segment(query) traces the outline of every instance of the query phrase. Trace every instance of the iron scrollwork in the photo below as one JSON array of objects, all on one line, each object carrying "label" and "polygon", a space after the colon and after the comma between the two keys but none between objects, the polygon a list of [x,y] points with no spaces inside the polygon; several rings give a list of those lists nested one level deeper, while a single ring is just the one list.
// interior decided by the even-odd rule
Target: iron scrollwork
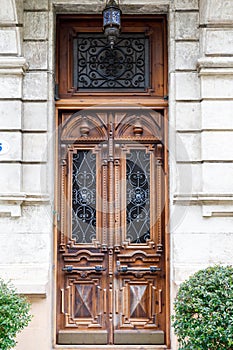
[{"label": "iron scrollwork", "polygon": [[72,198],[72,238],[76,240],[77,243],[91,243],[96,237],[96,156],[91,151],[83,150],[73,155]]},{"label": "iron scrollwork", "polygon": [[74,41],[74,85],[77,90],[92,90],[111,89],[118,90],[130,89],[138,91],[143,91],[147,89],[149,84],[149,39],[145,35],[140,33],[122,34],[116,43],[113,49],[111,49],[106,39],[102,34],[94,33],[90,34],[84,33],[80,33]]},{"label": "iron scrollwork", "polygon": [[150,239],[150,200],[149,196],[150,190],[150,155],[144,151],[140,150],[131,150],[130,154],[127,155],[126,171],[127,189],[127,237],[131,243],[146,243],[147,239]]}]

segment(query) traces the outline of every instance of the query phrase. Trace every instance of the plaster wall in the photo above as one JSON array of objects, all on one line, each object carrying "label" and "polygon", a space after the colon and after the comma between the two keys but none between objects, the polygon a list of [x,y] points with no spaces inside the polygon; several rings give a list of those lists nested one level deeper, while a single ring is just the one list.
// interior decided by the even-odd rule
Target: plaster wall
[{"label": "plaster wall", "polygon": [[[232,36],[233,6],[230,0],[206,0],[120,0],[123,13],[166,13],[168,18],[169,78],[169,119],[170,219],[171,249],[171,304],[180,283],[196,270],[215,263],[232,264],[233,224],[233,163],[232,159],[233,133],[232,109],[233,105],[233,55]],[[16,350],[49,350],[53,348],[54,321],[53,316],[53,253],[54,143],[54,87],[55,65],[55,13],[100,13],[105,4],[104,0],[2,0],[0,18],[0,139],[9,144],[9,152],[0,155],[0,239],[1,245],[0,276],[13,281],[19,292],[29,296],[32,303],[33,322],[19,336]],[[172,334],[172,350],[178,348]]]}]

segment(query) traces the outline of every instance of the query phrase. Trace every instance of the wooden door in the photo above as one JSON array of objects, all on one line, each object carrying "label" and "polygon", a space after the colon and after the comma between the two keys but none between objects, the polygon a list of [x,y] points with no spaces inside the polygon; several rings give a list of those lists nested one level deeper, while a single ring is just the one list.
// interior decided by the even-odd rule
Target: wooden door
[{"label": "wooden door", "polygon": [[165,251],[164,194],[164,109],[151,110],[140,108],[119,108],[113,107],[80,111],[62,111],[60,118],[59,147],[60,166],[59,177],[60,228],[58,236],[58,248],[57,343],[64,344],[165,344],[166,314]]}]

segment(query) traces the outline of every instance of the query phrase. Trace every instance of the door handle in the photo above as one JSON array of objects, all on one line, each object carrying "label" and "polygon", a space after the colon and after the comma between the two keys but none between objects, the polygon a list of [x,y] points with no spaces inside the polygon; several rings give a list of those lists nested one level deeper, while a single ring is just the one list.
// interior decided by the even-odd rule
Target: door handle
[{"label": "door handle", "polygon": [[129,267],[126,265],[118,265],[117,270],[120,273],[125,273],[129,272],[136,273],[145,272],[149,272],[154,273],[158,271],[161,271],[161,269],[156,266],[152,266],[145,268],[141,267],[143,268],[138,267],[140,268]]},{"label": "door handle", "polygon": [[71,265],[69,265],[64,267],[63,266],[62,271],[70,272],[77,271],[85,272],[88,271],[92,271],[98,273],[106,270],[107,269],[102,266],[103,265],[98,265],[91,267],[74,267]]}]

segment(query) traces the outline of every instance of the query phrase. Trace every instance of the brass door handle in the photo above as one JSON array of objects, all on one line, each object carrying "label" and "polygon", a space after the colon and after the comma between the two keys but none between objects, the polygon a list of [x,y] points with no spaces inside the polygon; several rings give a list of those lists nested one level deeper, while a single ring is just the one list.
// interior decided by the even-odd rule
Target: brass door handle
[{"label": "brass door handle", "polygon": [[74,267],[71,265],[69,265],[64,267],[63,266],[62,271],[70,272],[77,271],[81,271],[85,272],[86,271],[92,271],[98,273],[106,270],[107,269],[102,266],[103,265],[98,265],[91,267]]}]

